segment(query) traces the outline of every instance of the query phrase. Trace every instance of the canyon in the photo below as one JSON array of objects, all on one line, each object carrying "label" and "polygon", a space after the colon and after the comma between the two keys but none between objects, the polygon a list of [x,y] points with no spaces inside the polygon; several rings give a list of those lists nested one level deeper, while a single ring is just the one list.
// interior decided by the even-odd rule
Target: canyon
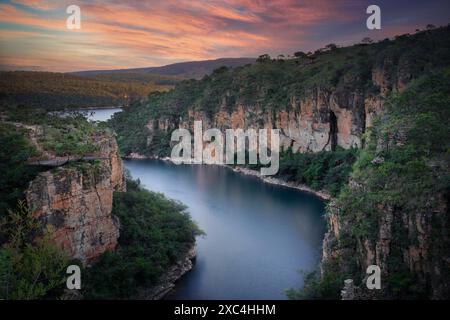
[{"label": "canyon", "polygon": [[[28,126],[8,120],[3,133],[16,133],[14,127],[20,127],[37,153],[29,157],[26,165],[41,170],[29,182],[24,193],[29,210],[42,225],[41,235],[46,230],[52,244],[91,270],[100,265],[97,281],[104,274],[123,280],[122,284],[138,287],[136,280],[161,279],[157,286],[139,289],[137,298],[159,299],[171,293],[178,278],[192,269],[196,252],[193,239],[201,234],[183,213],[183,207],[140,188],[140,182],[136,180],[133,192],[126,193],[124,165],[137,177],[145,177],[145,187],[177,197],[193,209],[194,217],[211,228],[210,239],[218,239],[217,243],[200,240],[198,265],[171,297],[179,298],[286,298],[283,289],[295,283],[297,275],[272,279],[272,291],[254,288],[254,283],[264,287],[267,275],[260,265],[294,269],[305,266],[310,270],[322,258],[312,285],[306,276],[303,291],[313,288],[314,298],[338,298],[345,281],[354,290],[351,299],[442,299],[450,296],[450,257],[448,173],[448,114],[450,79],[449,66],[450,26],[365,44],[321,50],[290,59],[260,59],[254,64],[232,68],[222,67],[198,80],[180,81],[172,91],[151,93],[147,100],[134,103],[112,117],[107,126],[99,125],[94,129],[77,119],[32,120]],[[181,169],[168,163],[127,160],[123,164],[119,154],[127,158],[166,158],[174,146],[171,136],[175,130],[194,131],[201,120],[201,130],[277,130],[280,134],[280,163],[284,161],[283,175],[266,178],[257,172],[258,166],[237,167],[232,171],[221,166],[185,166]],[[297,207],[291,205],[309,196],[274,184],[314,193],[329,202],[325,209],[326,233],[319,223],[307,223],[321,216],[308,211],[306,202]],[[226,241],[238,241],[235,247],[262,250],[256,257],[268,259],[262,264],[246,253],[247,263],[228,264],[235,256],[233,246],[225,245]],[[366,268],[376,264],[381,270],[381,290],[365,289]],[[178,243],[172,243],[174,230],[165,226],[167,216],[184,219],[185,237]],[[129,266],[129,260],[138,257],[133,262],[138,272],[147,273],[145,278],[126,274],[122,278],[112,266]],[[204,268],[210,264],[231,274],[222,280],[223,296],[217,296],[216,272]],[[238,229],[245,225],[246,214],[254,215],[251,224],[258,220],[262,236],[252,229]],[[165,255],[167,259],[150,258],[144,267],[138,259],[150,252]],[[162,229],[167,231],[163,250],[152,245]],[[301,219],[301,234],[286,232],[281,227],[294,228]],[[304,244],[303,234],[308,234],[316,245]],[[105,291],[92,294],[118,294],[123,297],[125,292]],[[278,237],[266,238],[267,229],[273,233],[278,229]],[[201,143],[201,147],[210,150],[212,140]],[[290,216],[279,214],[287,208],[293,211]],[[235,228],[223,234],[225,224]],[[209,213],[224,210],[228,216]],[[279,250],[276,239],[285,239]],[[140,245],[138,254],[134,251],[136,242]],[[267,184],[253,181],[254,177],[259,178]],[[212,277],[201,286],[205,276]],[[297,257],[297,262],[283,256]],[[167,263],[158,269],[160,260]],[[330,190],[323,180],[334,187]],[[253,282],[244,287],[244,281]],[[269,260],[267,252],[274,254]],[[221,257],[214,256],[220,250]]]},{"label": "canyon", "polygon": [[[294,152],[311,153],[357,148],[374,156],[369,164],[375,172],[387,161],[382,155],[409,142],[407,137],[411,124],[400,127],[404,119],[415,118],[426,109],[417,107],[415,114],[407,116],[414,99],[408,98],[421,92],[407,93],[408,88],[413,84],[421,83],[423,77],[432,75],[448,68],[449,26],[434,30],[399,36],[392,40],[387,39],[374,44],[341,48],[289,61],[265,60],[254,65],[233,69],[222,68],[199,81],[186,81],[167,94],[150,96],[149,101],[124,112],[113,119],[112,124],[121,138],[119,146],[126,155],[153,157],[164,157],[170,154],[170,133],[179,128],[193,131],[195,121],[202,121],[204,131],[214,127],[223,131],[229,129],[279,129],[281,150]],[[436,194],[420,202],[409,199],[401,199],[401,204],[382,196],[384,188],[374,189],[379,198],[360,204],[361,217],[348,214],[348,203],[331,201],[330,211],[327,215],[329,230],[324,240],[322,267],[334,262],[341,274],[361,281],[369,264],[377,264],[382,268],[383,278],[391,280],[382,282],[385,286],[374,295],[379,298],[394,298],[396,285],[418,286],[424,297],[437,299],[448,296],[448,286],[438,279],[449,279],[448,253],[448,208],[445,189],[437,189]],[[369,182],[376,177],[365,177],[365,180],[350,179],[346,187],[347,193],[364,196],[371,194]],[[442,179],[442,173],[448,170],[440,153],[435,153],[439,160],[431,159],[423,164],[436,179]],[[418,135],[424,138],[413,147],[419,150],[435,137],[417,128]],[[385,128],[393,108],[404,109],[390,125]],[[364,224],[364,210],[378,212],[367,219],[370,223]],[[133,137],[124,130],[124,122],[135,128]],[[394,170],[382,183],[388,184],[397,172]],[[444,104],[437,112],[445,113],[449,106]],[[351,256],[351,265],[341,261]],[[403,186],[398,184],[393,190],[401,190]],[[322,278],[329,272],[323,267]],[[381,129],[385,130],[385,136],[378,134]],[[435,84],[424,88],[429,91]],[[428,96],[423,96],[424,106]],[[410,209],[410,202],[417,205]],[[398,102],[397,97],[406,97]],[[400,182],[405,177],[397,176]],[[360,297],[371,293],[364,292]]]}]

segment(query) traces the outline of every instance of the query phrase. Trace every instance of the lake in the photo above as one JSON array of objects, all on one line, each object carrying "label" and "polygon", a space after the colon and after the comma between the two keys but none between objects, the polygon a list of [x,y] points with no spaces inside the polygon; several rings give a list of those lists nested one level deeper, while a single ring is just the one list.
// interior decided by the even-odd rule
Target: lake
[{"label": "lake", "polygon": [[165,299],[287,299],[284,290],[293,287],[301,287],[303,279],[298,270],[312,271],[318,264],[321,257],[321,246],[325,230],[324,203],[317,197],[297,190],[265,183],[257,178],[236,173],[227,167],[196,165],[178,165],[156,160],[125,160],[124,164],[134,178],[139,178],[144,187],[150,190],[164,193],[167,197],[178,200],[186,204],[192,217],[205,232],[206,236],[197,238],[197,256],[194,268],[177,282],[176,289],[168,295]]},{"label": "lake", "polygon": [[89,109],[84,109],[78,110],[82,112],[87,112],[87,119],[93,121],[106,121],[110,119],[114,113],[121,112],[123,108],[93,108]]}]

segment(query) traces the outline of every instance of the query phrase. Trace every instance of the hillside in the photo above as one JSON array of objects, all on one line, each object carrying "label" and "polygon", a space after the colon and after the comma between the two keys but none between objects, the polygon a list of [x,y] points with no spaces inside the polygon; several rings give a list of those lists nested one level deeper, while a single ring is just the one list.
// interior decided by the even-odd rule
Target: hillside
[{"label": "hillside", "polygon": [[307,292],[290,294],[295,298],[304,296],[326,298],[339,296],[344,278],[352,278],[358,286],[362,284],[367,266],[373,264],[381,266],[384,280],[377,298],[446,298],[450,297],[448,257],[448,184],[449,117],[448,80],[450,48],[450,26],[401,36],[371,44],[360,44],[348,47],[329,46],[310,54],[298,54],[296,58],[275,60],[263,55],[255,64],[230,69],[223,66],[200,80],[181,81],[169,92],[150,95],[149,100],[114,116],[110,123],[118,134],[118,143],[122,154],[140,154],[148,156],[168,156],[171,150],[170,137],[172,131],[179,127],[193,129],[194,120],[202,120],[204,128],[280,128],[283,151],[279,173],[282,177],[310,184],[314,188],[327,188],[338,198],[336,205],[329,208],[328,216],[329,232],[324,243],[323,271],[307,285]]},{"label": "hillside", "polygon": [[49,109],[120,106],[127,106],[136,101],[147,98],[149,93],[157,91],[166,91],[182,80],[189,78],[200,78],[218,68],[224,66],[235,67],[254,62],[252,58],[226,58],[214,60],[188,62],[174,64],[160,67],[114,70],[85,71],[72,73],[60,73],[25,71],[6,71],[0,72],[0,107],[12,107],[22,105]]},{"label": "hillside", "polygon": [[[163,91],[169,89],[172,85],[169,81],[164,84],[156,84],[157,79],[155,77],[147,78],[137,78],[128,74],[119,79],[113,79],[108,77],[92,78],[83,77],[60,73],[19,71],[13,71],[9,72],[0,72],[0,106],[5,106],[12,107],[22,105],[52,109],[90,107],[102,107],[127,105],[134,101],[146,98],[149,93],[155,91]],[[158,79],[163,80],[159,76]]]},{"label": "hillside", "polygon": [[222,59],[200,61],[182,62],[159,67],[136,68],[130,69],[108,70],[97,70],[73,72],[72,74],[82,76],[95,76],[103,74],[134,73],[147,73],[157,75],[173,76],[186,79],[195,78],[193,79],[198,79],[218,68],[224,66],[231,68],[241,66],[255,62],[255,58],[220,58]]}]

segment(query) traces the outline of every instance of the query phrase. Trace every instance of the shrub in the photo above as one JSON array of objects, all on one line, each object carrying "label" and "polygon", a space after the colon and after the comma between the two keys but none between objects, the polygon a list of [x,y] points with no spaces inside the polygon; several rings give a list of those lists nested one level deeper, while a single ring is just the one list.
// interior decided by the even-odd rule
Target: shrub
[{"label": "shrub", "polygon": [[121,221],[121,232],[119,240],[119,245],[116,252],[108,252],[102,255],[99,261],[87,271],[87,287],[84,291],[85,298],[94,299],[130,298],[137,294],[139,288],[148,287],[156,285],[161,275],[172,265],[185,255],[187,251],[195,241],[195,236],[202,233],[186,212],[186,207],[180,203],[166,198],[161,194],[148,191],[140,187],[139,182],[127,180],[127,193],[114,193],[113,212]]},{"label": "shrub", "polygon": [[30,299],[55,298],[61,295],[63,286],[66,278],[65,272],[68,260],[65,254],[50,243],[48,238],[49,230],[40,237],[35,238],[42,230],[42,225],[32,216],[31,212],[24,203],[20,201],[15,211],[9,211],[8,216],[2,219],[0,223],[2,236],[7,240],[0,249],[0,299]]}]

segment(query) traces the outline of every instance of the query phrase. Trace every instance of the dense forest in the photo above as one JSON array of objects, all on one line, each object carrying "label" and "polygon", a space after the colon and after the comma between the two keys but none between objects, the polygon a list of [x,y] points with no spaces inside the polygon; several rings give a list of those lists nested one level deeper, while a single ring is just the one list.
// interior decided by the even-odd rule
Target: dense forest
[{"label": "dense forest", "polygon": [[94,107],[126,106],[133,102],[146,98],[149,93],[156,91],[164,91],[171,88],[176,78],[166,77],[128,74],[114,75],[100,75],[96,77],[83,77],[60,73],[18,71],[0,72],[0,107],[30,106],[44,108],[48,110],[52,109]]}]

